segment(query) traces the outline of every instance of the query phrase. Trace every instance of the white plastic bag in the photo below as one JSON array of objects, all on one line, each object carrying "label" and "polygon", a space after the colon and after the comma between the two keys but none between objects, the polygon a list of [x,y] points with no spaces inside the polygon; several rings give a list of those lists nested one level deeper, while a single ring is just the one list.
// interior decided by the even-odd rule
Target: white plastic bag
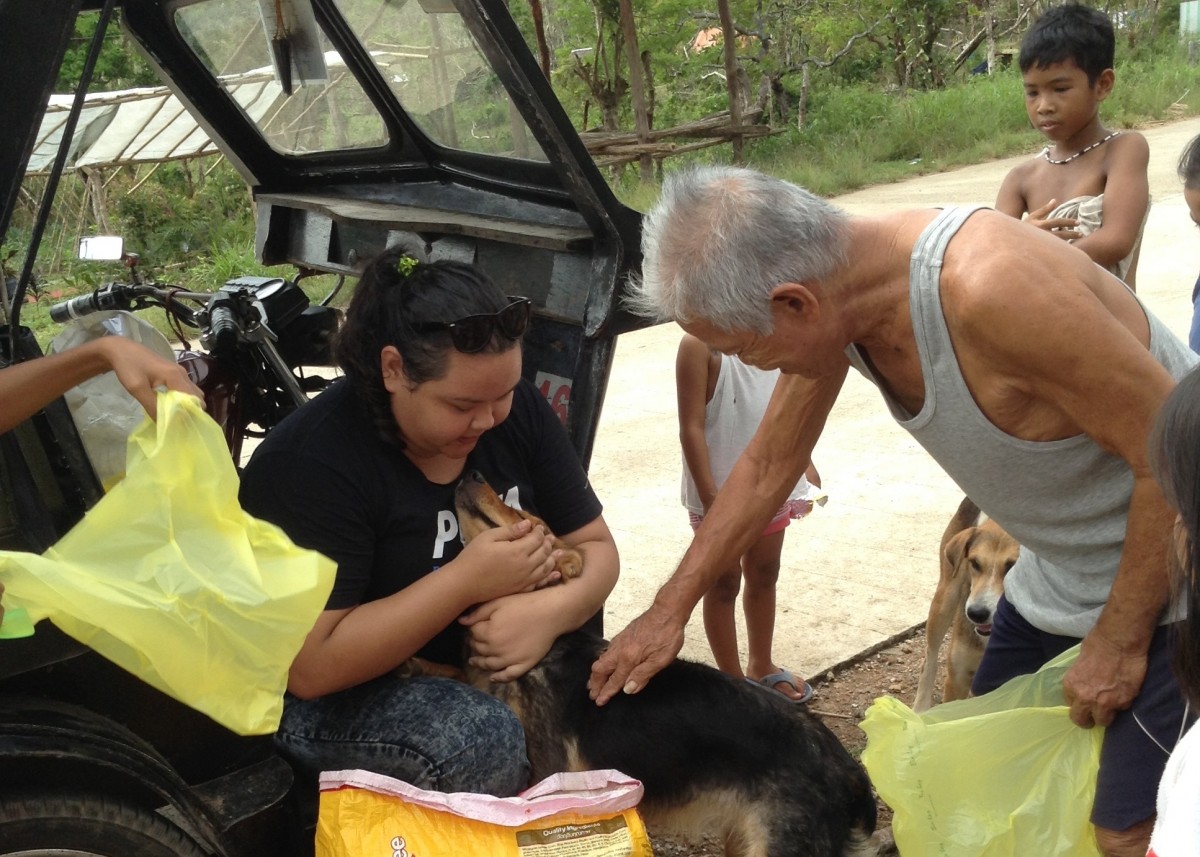
[{"label": "white plastic bag", "polygon": [[[64,395],[89,458],[100,482],[106,491],[124,476],[127,440],[145,416],[143,408],[110,371],[82,382]],[[150,349],[166,359],[174,361],[176,356],[166,337],[149,323],[130,312],[109,310],[71,320],[51,343],[49,349],[53,354],[110,335],[124,336]]]}]

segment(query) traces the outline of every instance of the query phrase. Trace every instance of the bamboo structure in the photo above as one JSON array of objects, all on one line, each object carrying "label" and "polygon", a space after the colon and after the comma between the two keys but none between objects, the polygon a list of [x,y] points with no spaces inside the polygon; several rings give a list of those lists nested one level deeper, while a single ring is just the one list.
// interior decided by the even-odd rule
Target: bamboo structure
[{"label": "bamboo structure", "polygon": [[762,116],[762,108],[749,108],[742,112],[740,123],[736,124],[728,111],[670,128],[652,130],[640,136],[638,132],[584,131],[579,135],[598,166],[605,167],[617,166],[637,161],[647,155],[659,161],[669,156],[741,140],[767,136],[777,132],[768,125],[756,124]]}]

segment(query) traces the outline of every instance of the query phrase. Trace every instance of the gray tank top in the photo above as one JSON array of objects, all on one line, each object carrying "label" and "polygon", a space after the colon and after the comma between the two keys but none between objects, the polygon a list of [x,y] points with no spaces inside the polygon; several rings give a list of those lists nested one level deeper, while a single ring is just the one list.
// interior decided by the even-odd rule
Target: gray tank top
[{"label": "gray tank top", "polygon": [[[945,209],[928,225],[914,247],[910,265],[910,308],[925,387],[924,407],[913,416],[880,387],[893,417],[923,446],[977,505],[1013,535],[1022,546],[1019,560],[1006,579],[1006,596],[1024,618],[1043,631],[1082,638],[1093,626],[1107,598],[1120,561],[1133,480],[1125,461],[1100,449],[1087,434],[1049,442],[1026,441],[1002,432],[978,409],[961,375],[941,308],[939,280],[945,248],[961,226],[979,207]],[[1150,324],[1150,352],[1178,380],[1200,359],[1142,305]],[[855,345],[846,350],[853,365],[878,385],[878,380]]]}]

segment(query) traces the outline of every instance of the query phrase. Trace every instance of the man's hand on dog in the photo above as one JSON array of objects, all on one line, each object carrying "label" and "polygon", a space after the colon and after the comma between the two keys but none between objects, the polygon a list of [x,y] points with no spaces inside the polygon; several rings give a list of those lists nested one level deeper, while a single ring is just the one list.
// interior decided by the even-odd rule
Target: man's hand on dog
[{"label": "man's hand on dog", "polygon": [[459,622],[467,627],[471,655],[468,662],[475,668],[488,671],[490,680],[498,682],[512,681],[529,671],[545,656],[561,631],[543,609],[539,610],[537,600],[520,595],[497,598],[480,605],[460,618]]},{"label": "man's hand on dog", "polygon": [[1072,721],[1082,727],[1109,726],[1118,711],[1128,708],[1139,691],[1144,681],[1147,667],[1146,651],[1134,652],[1123,649],[1094,630],[1083,639],[1076,662],[1067,672],[1063,680],[1064,696],[1069,707]]},{"label": "man's hand on dog", "polygon": [[457,561],[461,563],[459,567],[472,569],[470,584],[474,603],[482,602],[519,592],[530,591],[557,581],[561,574],[554,568],[558,552],[554,549],[552,537],[542,528],[525,519],[511,525],[487,530],[474,538],[464,548]]},{"label": "man's hand on dog", "polygon": [[613,639],[609,646],[593,665],[588,684],[589,696],[599,705],[604,705],[618,693],[635,694],[643,688],[654,675],[671,663],[681,650],[684,642],[683,625],[672,617],[669,611],[653,604],[645,613],[635,619]]}]

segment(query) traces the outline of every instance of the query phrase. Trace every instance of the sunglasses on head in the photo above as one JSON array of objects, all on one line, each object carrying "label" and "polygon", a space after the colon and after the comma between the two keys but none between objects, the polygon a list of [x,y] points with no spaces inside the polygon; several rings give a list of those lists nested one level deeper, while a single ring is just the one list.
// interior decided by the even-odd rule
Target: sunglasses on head
[{"label": "sunglasses on head", "polygon": [[420,322],[412,324],[414,331],[423,332],[443,330],[447,331],[456,350],[463,353],[474,353],[483,350],[497,333],[510,340],[516,340],[525,332],[532,314],[532,303],[528,297],[509,296],[510,303],[496,312],[469,315],[452,322]]}]

